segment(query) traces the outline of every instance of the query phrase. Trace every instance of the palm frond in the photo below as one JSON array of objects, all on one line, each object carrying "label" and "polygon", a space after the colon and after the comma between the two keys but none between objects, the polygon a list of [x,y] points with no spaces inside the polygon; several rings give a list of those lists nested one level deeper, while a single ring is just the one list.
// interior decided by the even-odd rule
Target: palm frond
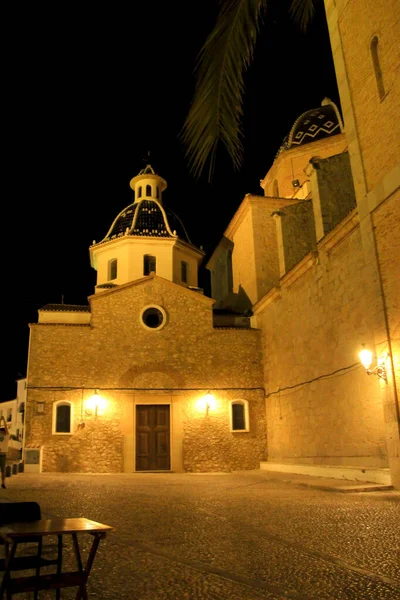
[{"label": "palm frond", "polygon": [[292,18],[299,26],[302,31],[306,32],[315,15],[315,0],[292,0],[290,8],[290,14]]},{"label": "palm frond", "polygon": [[196,85],[192,103],[181,132],[180,137],[183,144],[190,171],[195,178],[199,178],[209,162],[208,179],[212,180],[218,144],[222,143],[226,149],[235,169],[240,169],[243,153],[241,118],[243,113],[244,75],[252,60],[259,27],[268,0],[222,0],[216,25],[208,37],[199,54],[195,69]]}]

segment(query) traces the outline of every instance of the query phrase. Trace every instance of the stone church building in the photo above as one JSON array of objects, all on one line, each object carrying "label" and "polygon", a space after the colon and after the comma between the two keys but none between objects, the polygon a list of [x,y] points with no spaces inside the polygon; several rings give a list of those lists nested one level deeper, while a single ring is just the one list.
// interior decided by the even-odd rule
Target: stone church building
[{"label": "stone church building", "polygon": [[[298,117],[278,150],[273,164],[260,181],[261,195],[246,195],[206,265],[211,275],[211,299],[198,286],[198,270],[205,253],[192,244],[182,224],[163,196],[168,183],[149,165],[131,180],[132,202],[117,215],[103,239],[93,243],[88,252],[98,280],[87,305],[45,305],[39,310],[37,323],[30,324],[25,448],[39,451],[41,471],[96,472],[174,471],[179,472],[225,471],[261,468],[390,483],[400,487],[400,433],[399,410],[400,350],[400,194],[399,63],[400,5],[394,0],[382,6],[374,0],[324,0],[343,114],[329,98]],[[361,365],[358,352],[363,348],[372,352],[371,364]]]}]

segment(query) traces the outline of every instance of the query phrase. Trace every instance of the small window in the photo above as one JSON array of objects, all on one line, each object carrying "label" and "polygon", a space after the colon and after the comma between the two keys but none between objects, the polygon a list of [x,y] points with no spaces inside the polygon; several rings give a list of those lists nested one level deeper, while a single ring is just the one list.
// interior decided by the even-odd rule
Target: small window
[{"label": "small window", "polygon": [[167,317],[165,310],[160,306],[155,305],[151,305],[144,308],[141,313],[141,323],[147,328],[154,330],[158,330],[162,328],[166,325]]},{"label": "small window", "polygon": [[181,261],[181,280],[183,283],[187,283],[188,279],[188,263],[184,261]]},{"label": "small window", "polygon": [[69,402],[61,401],[53,404],[53,434],[72,434],[72,404]]},{"label": "small window", "polygon": [[13,421],[12,420],[12,408],[8,408],[7,411],[6,421],[9,422]]},{"label": "small window", "polygon": [[142,188],[143,187],[139,186],[138,191],[138,198],[142,197]]},{"label": "small window", "polygon": [[151,255],[144,255],[143,273],[145,276],[150,274],[152,272],[156,273],[156,257]]},{"label": "small window", "polygon": [[117,259],[113,259],[109,261],[108,266],[108,281],[113,280],[117,278]]},{"label": "small window", "polygon": [[378,37],[374,36],[371,42],[371,46],[370,47],[373,64],[380,100],[384,100],[383,99],[385,95],[385,92],[382,73],[380,65],[378,50]]},{"label": "small window", "polygon": [[233,432],[249,432],[248,402],[249,401],[243,400],[235,400],[230,402],[230,408],[229,412],[230,416],[230,430]]},{"label": "small window", "polygon": [[150,196],[150,198],[152,194],[151,189],[151,185],[146,185],[146,196]]}]

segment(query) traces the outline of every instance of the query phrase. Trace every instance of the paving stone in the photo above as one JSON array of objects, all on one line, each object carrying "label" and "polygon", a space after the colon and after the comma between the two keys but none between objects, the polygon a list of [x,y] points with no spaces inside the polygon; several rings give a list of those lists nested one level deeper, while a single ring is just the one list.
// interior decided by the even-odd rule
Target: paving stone
[{"label": "paving stone", "polygon": [[[8,486],[0,500],[10,501],[34,500],[40,503],[44,518],[82,516],[114,526],[114,531],[101,542],[88,584],[88,597],[100,600],[400,600],[400,552],[398,542],[400,538],[400,492],[386,489],[373,492],[349,491],[345,494],[331,493],[329,487],[324,488],[322,478],[308,478],[317,488],[303,485],[304,476],[258,471],[232,473],[198,474],[41,474],[37,476],[23,473],[8,479]],[[72,546],[66,543],[64,568],[74,568]],[[91,540],[81,536],[82,554],[87,555]],[[62,590],[62,600],[75,598],[75,590]],[[54,593],[41,592],[40,600],[54,599]],[[355,482],[337,481],[341,486],[354,487]]]}]

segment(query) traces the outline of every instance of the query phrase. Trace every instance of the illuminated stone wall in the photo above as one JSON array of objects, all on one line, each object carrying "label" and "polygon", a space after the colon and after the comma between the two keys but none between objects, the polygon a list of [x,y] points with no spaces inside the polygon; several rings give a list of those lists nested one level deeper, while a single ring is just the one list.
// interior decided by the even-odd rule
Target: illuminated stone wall
[{"label": "illuminated stone wall", "polygon": [[279,265],[275,223],[272,213],[280,208],[285,199],[281,201],[260,196],[247,195],[225,235],[231,239],[233,244],[232,258],[233,276],[233,291],[240,297],[247,300],[247,304],[242,300],[242,309],[249,308],[263,296],[279,280]]},{"label": "illuminated stone wall", "polygon": [[[397,393],[397,397],[400,397],[400,258],[400,189],[376,209],[373,215],[373,220],[377,243],[377,248],[382,284],[385,294],[385,302],[388,318],[388,326],[391,338],[391,347],[385,349],[391,352],[395,374],[395,381]],[[395,427],[399,415],[393,414],[392,422]]]},{"label": "illuminated stone wall", "polygon": [[281,201],[260,196],[252,196],[251,201],[253,220],[253,242],[255,250],[255,257],[257,293],[254,303],[265,295],[269,289],[279,281],[279,263],[275,220],[272,214],[281,207]]},{"label": "illuminated stone wall", "polygon": [[[311,164],[314,170],[317,181],[319,210],[321,219],[321,238],[325,235],[340,223],[356,206],[354,187],[350,167],[349,156],[347,152],[346,152],[323,159],[312,159]],[[313,188],[313,197],[315,196]]]},{"label": "illuminated stone wall", "polygon": [[282,232],[282,249],[284,257],[284,265],[281,272],[285,273],[293,267],[308,253],[316,249],[316,245],[315,224],[311,200],[306,200],[289,206],[282,208],[281,213],[280,224]]},{"label": "illuminated stone wall", "polygon": [[400,4],[395,0],[382,1],[366,0],[325,0],[326,13],[347,139],[360,222],[364,260],[369,266],[371,279],[375,281],[372,308],[375,320],[371,335],[378,352],[391,351],[390,366],[391,374],[383,401],[386,427],[386,438],[393,484],[400,488],[399,359],[398,340],[398,329],[400,321],[400,312],[398,288],[399,274],[398,262],[391,261],[392,250],[398,249],[400,222],[397,204],[400,185],[400,124],[398,116],[400,105],[400,81],[398,76],[400,64]]},{"label": "illuminated stone wall", "polygon": [[[171,405],[171,454],[173,470],[206,471],[257,468],[261,460],[266,458],[266,433],[259,332],[255,330],[213,329],[212,299],[154,276],[145,280],[91,296],[92,321],[90,326],[74,326],[42,324],[31,325],[30,355],[29,360],[26,447],[43,447],[43,471],[117,472],[134,470],[135,435],[134,406],[138,403],[163,403]],[[52,404],[59,400],[69,400],[74,404],[73,435],[52,435]],[[232,433],[229,426],[228,400],[239,398],[248,399],[251,425],[249,433]],[[141,310],[151,304],[163,307],[167,315],[167,326],[157,331],[146,328],[141,321]],[[96,417],[85,413],[86,403],[95,390],[99,389],[106,402],[106,408]],[[197,401],[209,389],[215,393],[217,405],[207,416],[197,405]],[[38,411],[39,404],[43,404],[43,411]]]},{"label": "illuminated stone wall", "polygon": [[234,237],[234,244],[232,254],[233,286],[233,291],[241,300],[239,305],[242,310],[248,309],[257,299],[256,268],[253,228],[253,221],[251,208],[248,202],[246,205],[246,210],[243,210],[238,221]]},{"label": "illuminated stone wall", "polygon": [[[243,311],[249,308],[261,298],[279,281],[279,264],[278,247],[274,215],[284,207],[297,202],[297,200],[272,198],[247,194],[228,227],[224,233],[224,237],[214,252],[206,267],[211,271],[212,295],[219,301],[218,305],[227,306],[238,311]],[[222,294],[227,286],[219,286],[216,281],[218,274],[223,272],[222,262],[225,261],[225,272],[229,267],[226,249],[229,241],[232,252],[233,293],[224,298]]]},{"label": "illuminated stone wall", "polygon": [[376,377],[366,375],[358,360],[358,351],[362,342],[370,340],[372,324],[368,318],[375,286],[365,276],[359,228],[357,227],[346,237],[337,232],[331,234],[329,246],[320,246],[318,257],[308,256],[282,279],[279,294],[272,292],[256,307],[257,323],[262,331],[265,361],[265,374],[268,438],[268,460],[272,462],[377,467],[388,467],[382,399],[385,383]]},{"label": "illuminated stone wall", "polygon": [[[184,470],[191,472],[224,471],[231,471],[247,469],[260,469],[260,453],[266,458],[267,445],[265,419],[265,403],[263,390],[244,393],[237,393],[233,392],[219,394],[216,409],[207,415],[204,411],[199,411],[193,399],[189,399],[185,402],[184,411]],[[229,400],[236,400],[242,398],[247,399],[249,403],[249,410],[250,432],[230,432],[227,426],[229,419]]]},{"label": "illuminated stone wall", "polygon": [[[344,134],[339,134],[331,137],[327,138],[307,144],[295,147],[283,152],[278,156],[260,184],[266,196],[274,196],[274,181],[278,181],[279,195],[281,197],[292,198],[296,191],[292,184],[293,180],[298,179],[301,186],[308,180],[308,176],[304,171],[308,164],[311,156],[322,158],[341,153],[346,149],[347,143],[346,138]],[[312,145],[312,153],[310,156],[310,148]]]},{"label": "illuminated stone wall", "polygon": [[[398,116],[399,112],[400,80],[398,74],[400,59],[400,5],[398,0],[334,0],[325,0],[336,72],[350,151],[354,142],[358,141],[367,180],[367,189],[371,190],[399,161],[400,122]],[[374,36],[378,36],[378,54],[384,89],[384,98],[380,97],[375,74],[371,50],[371,43]],[[347,114],[353,112],[353,123]],[[345,63],[341,60],[340,53],[345,55]]]}]

